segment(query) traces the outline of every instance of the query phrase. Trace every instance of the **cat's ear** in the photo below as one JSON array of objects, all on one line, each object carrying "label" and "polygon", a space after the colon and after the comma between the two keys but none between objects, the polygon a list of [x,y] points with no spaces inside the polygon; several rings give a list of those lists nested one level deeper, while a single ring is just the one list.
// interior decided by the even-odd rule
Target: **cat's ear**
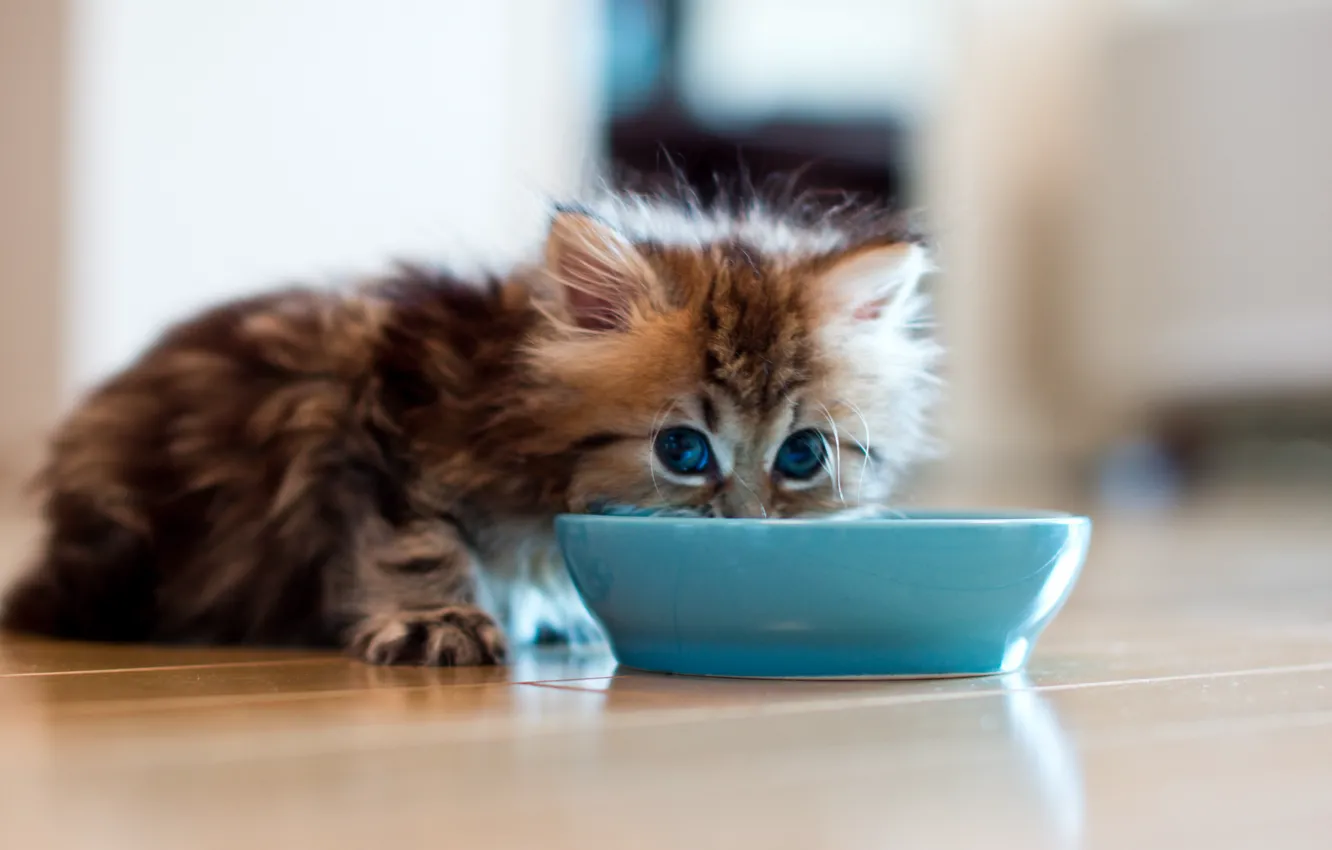
[{"label": "cat's ear", "polygon": [[848,251],[832,259],[820,275],[821,286],[833,310],[847,320],[857,323],[872,322],[892,318],[907,310],[914,300],[923,277],[935,269],[924,246],[909,241],[884,245],[873,245]]},{"label": "cat's ear", "polygon": [[605,331],[623,329],[631,319],[633,307],[648,290],[652,279],[652,270],[633,244],[609,225],[584,212],[573,210],[558,211],[551,224],[545,247],[545,268],[558,287],[569,318],[574,325],[584,330]]}]

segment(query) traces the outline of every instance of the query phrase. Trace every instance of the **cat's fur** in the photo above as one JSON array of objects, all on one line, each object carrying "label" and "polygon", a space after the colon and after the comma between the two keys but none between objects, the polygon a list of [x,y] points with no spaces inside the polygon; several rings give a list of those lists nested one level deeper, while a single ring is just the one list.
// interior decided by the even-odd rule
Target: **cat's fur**
[{"label": "cat's fur", "polygon": [[[928,267],[923,247],[891,219],[865,214],[780,212],[753,203],[710,210],[643,197],[610,197],[586,207],[558,211],[540,257],[483,283],[464,282],[442,273],[411,268],[348,293],[295,289],[224,305],[174,327],[136,362],[89,395],[57,432],[41,483],[46,535],[39,561],[8,594],[3,623],[10,628],[84,639],[344,646],[369,661],[468,664],[500,661],[506,646],[497,617],[530,634],[539,619],[564,627],[582,611],[551,555],[553,516],[605,504],[684,507],[722,516],[783,517],[881,503],[901,469],[921,453],[936,347],[919,329],[924,303],[916,284]],[[710,434],[722,471],[701,483],[677,479],[653,459],[652,438],[662,427],[689,424]],[[780,441],[802,427],[820,429],[832,445],[828,471],[811,482],[783,482],[770,471]],[[513,590],[533,591],[546,610],[513,608]]]}]

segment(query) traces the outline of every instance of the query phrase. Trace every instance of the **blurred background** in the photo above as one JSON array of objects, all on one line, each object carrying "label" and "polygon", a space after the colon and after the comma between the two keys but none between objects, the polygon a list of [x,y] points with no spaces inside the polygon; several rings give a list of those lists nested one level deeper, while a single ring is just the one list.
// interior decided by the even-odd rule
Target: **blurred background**
[{"label": "blurred background", "polygon": [[949,400],[939,424],[950,451],[903,494],[907,502],[1019,503],[1161,513],[1208,492],[1228,492],[1242,503],[1332,489],[1332,3],[1306,0],[485,0],[0,0],[0,489],[11,498],[39,454],[43,432],[78,393],[128,360],[171,320],[214,301],[298,279],[333,281],[382,268],[391,258],[439,258],[464,269],[522,250],[540,238],[549,202],[605,174],[648,179],[678,169],[707,193],[716,175],[762,180],[799,171],[802,188],[852,191],[921,209],[940,247],[943,271],[933,283],[948,359]]}]

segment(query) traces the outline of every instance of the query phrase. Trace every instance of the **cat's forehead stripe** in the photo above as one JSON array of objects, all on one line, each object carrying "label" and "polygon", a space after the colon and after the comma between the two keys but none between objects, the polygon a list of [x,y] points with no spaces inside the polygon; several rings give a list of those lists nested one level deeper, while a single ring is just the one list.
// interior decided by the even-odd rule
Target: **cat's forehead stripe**
[{"label": "cat's forehead stripe", "polygon": [[719,422],[716,406],[711,397],[705,393],[700,398],[700,405],[705,425],[710,432],[716,432]]},{"label": "cat's forehead stripe", "polygon": [[[801,310],[789,281],[774,280],[742,246],[735,245],[722,253],[717,268],[712,271],[702,309],[705,334],[705,379],[721,388],[740,405],[768,412],[808,380],[808,343]],[[738,254],[745,255],[742,264],[733,260]]]}]

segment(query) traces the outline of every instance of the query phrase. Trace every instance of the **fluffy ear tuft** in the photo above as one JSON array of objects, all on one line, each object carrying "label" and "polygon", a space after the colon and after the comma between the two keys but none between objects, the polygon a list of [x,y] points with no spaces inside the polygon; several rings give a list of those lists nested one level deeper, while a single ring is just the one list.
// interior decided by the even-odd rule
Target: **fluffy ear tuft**
[{"label": "fluffy ear tuft", "polygon": [[652,271],[636,248],[613,228],[588,214],[577,211],[559,211],[552,222],[545,246],[545,266],[560,288],[563,302],[574,325],[584,330],[601,331],[621,330],[629,323],[634,303],[651,285]]},{"label": "fluffy ear tuft", "polygon": [[912,242],[868,247],[851,251],[836,259],[821,275],[822,284],[836,311],[853,322],[871,322],[896,316],[908,308],[917,292],[921,279],[934,269],[925,247]]}]

